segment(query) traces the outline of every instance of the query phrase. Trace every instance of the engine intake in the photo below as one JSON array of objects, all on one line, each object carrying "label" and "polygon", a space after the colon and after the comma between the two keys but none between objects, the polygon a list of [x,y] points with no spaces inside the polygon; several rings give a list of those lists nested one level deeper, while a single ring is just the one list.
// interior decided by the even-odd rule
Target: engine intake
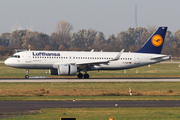
[{"label": "engine intake", "polygon": [[73,65],[65,64],[62,64],[58,65],[58,75],[67,76],[71,76],[76,75],[77,71],[77,66]]}]

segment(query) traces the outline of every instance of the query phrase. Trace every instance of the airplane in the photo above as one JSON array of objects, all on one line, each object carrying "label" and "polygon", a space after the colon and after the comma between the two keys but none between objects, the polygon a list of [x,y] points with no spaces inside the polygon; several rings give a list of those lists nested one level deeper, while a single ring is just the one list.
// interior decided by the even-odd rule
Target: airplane
[{"label": "airplane", "polygon": [[[143,46],[138,51],[134,52],[124,52],[124,48],[119,52],[94,52],[94,50],[88,51],[89,52],[81,51],[30,51],[32,50],[18,52],[14,54],[10,58],[6,59],[4,63],[8,66],[16,68],[19,68],[26,69],[26,73],[25,78],[28,79],[29,77],[29,69],[49,69],[51,75],[73,76],[77,75],[79,79],[83,78],[88,79],[89,77],[88,71],[99,70],[120,70],[133,68],[142,66],[156,63],[170,59],[170,56],[161,54],[161,52],[165,38],[167,27],[159,27],[151,36]],[[86,73],[84,75],[80,72],[83,71]]]}]

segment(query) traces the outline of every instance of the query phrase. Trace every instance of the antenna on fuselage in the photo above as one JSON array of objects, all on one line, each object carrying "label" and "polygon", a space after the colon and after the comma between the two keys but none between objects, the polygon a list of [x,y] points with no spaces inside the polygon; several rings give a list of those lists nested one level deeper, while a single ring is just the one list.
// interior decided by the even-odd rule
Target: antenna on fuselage
[{"label": "antenna on fuselage", "polygon": [[94,52],[94,49],[92,49],[91,52]]},{"label": "antenna on fuselage", "polygon": [[31,50],[31,46],[29,45],[28,44],[28,50],[29,48],[28,52],[29,51]]}]

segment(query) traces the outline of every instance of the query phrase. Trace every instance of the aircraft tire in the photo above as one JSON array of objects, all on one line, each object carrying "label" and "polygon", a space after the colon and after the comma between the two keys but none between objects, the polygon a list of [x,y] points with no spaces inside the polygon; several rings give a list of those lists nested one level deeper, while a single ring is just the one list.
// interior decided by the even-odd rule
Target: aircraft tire
[{"label": "aircraft tire", "polygon": [[82,79],[83,75],[84,74],[80,73],[76,76],[80,79]]},{"label": "aircraft tire", "polygon": [[84,78],[87,79],[89,78],[89,74],[84,74]]},{"label": "aircraft tire", "polygon": [[25,78],[28,79],[30,77],[27,75],[25,75]]}]

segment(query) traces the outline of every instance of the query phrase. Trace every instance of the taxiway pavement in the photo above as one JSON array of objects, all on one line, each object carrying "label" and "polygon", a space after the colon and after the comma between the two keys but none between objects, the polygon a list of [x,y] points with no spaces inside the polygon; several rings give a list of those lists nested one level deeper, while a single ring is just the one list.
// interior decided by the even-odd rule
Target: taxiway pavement
[{"label": "taxiway pavement", "polygon": [[[40,109],[45,108],[83,108],[106,107],[180,107],[180,101],[74,101],[76,102],[70,101],[0,101],[0,114],[6,113],[10,114],[15,113],[41,113]],[[0,118],[16,117],[20,115],[0,115]]]},{"label": "taxiway pavement", "polygon": [[21,111],[35,110],[39,110],[42,108],[83,108],[100,107],[180,107],[180,101],[74,101],[76,102],[70,101],[0,101],[0,113],[9,113]]}]

